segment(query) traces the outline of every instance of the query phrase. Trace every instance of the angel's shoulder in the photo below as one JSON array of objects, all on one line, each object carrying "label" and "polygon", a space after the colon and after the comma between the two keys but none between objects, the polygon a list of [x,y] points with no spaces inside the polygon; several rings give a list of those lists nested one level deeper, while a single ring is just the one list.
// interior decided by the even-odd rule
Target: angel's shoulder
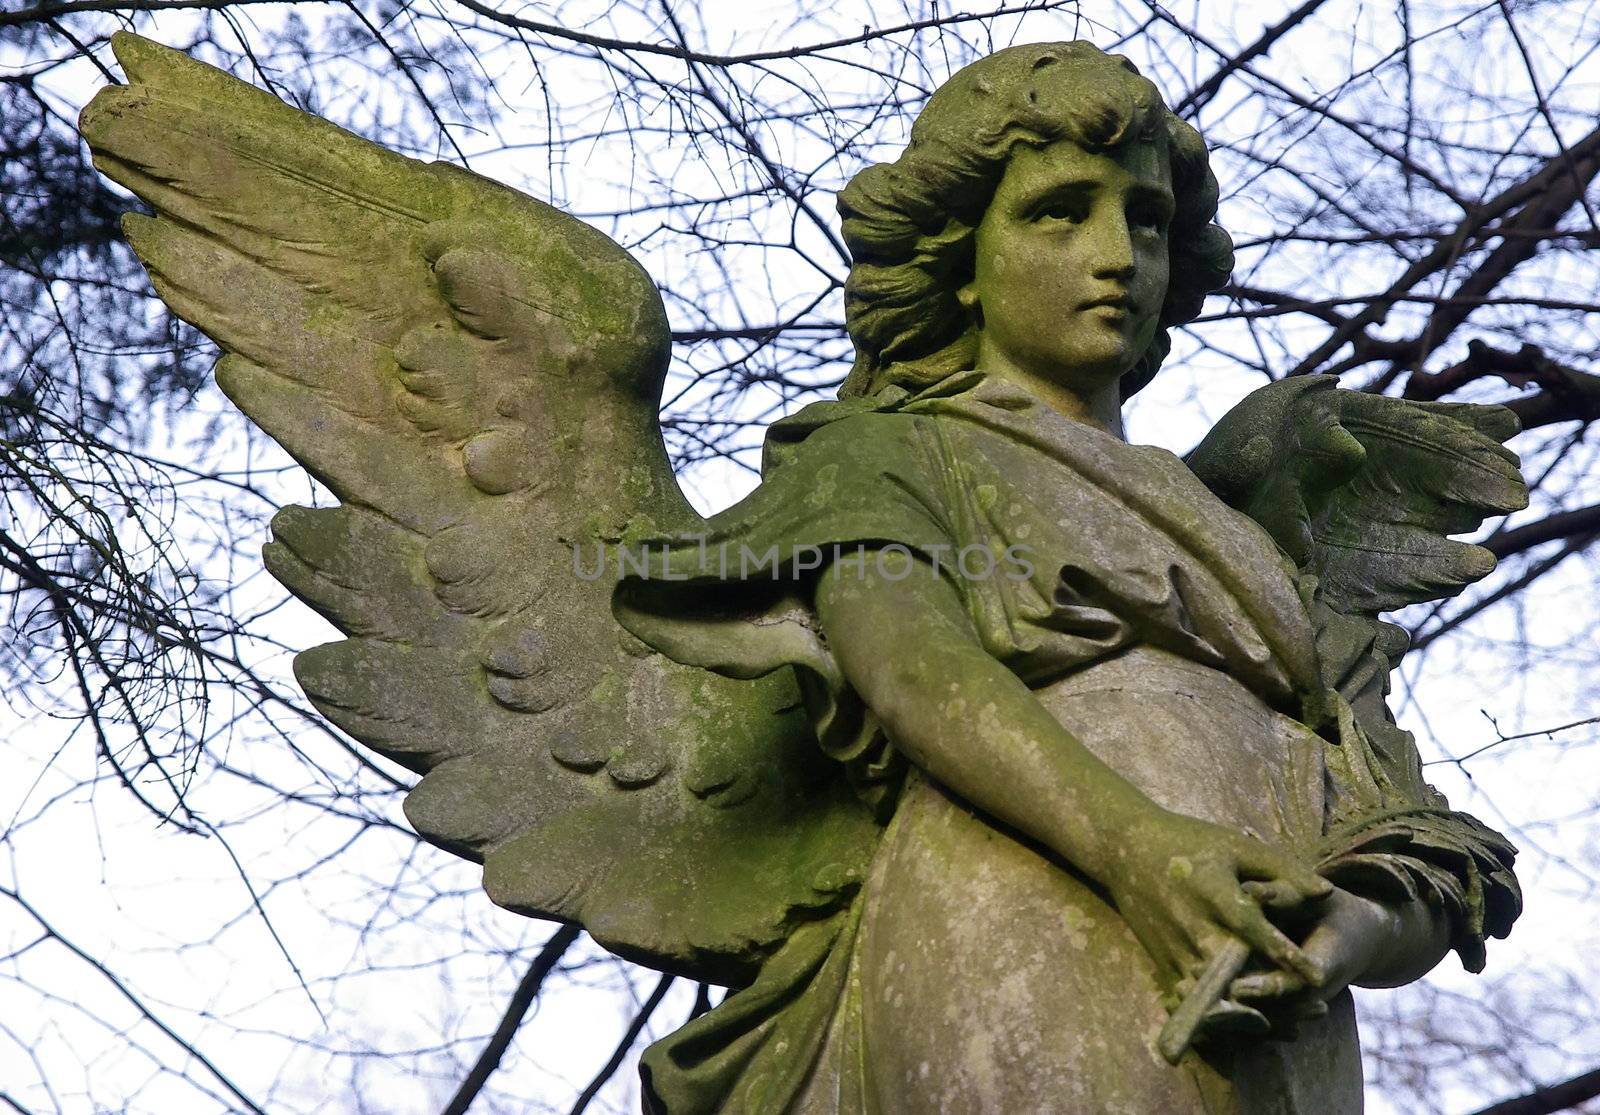
[{"label": "angel's shoulder", "polygon": [[873,407],[864,400],[818,402],[769,427],[764,448],[763,473],[769,477],[779,472],[847,471],[864,477],[925,470],[931,441],[936,440],[933,417],[885,407]]}]

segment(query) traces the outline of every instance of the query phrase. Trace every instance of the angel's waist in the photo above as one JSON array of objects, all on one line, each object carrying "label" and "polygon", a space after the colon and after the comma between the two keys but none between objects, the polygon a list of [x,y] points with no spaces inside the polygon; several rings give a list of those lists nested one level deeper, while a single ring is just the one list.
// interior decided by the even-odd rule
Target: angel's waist
[{"label": "angel's waist", "polygon": [[1163,807],[1292,843],[1315,841],[1323,830],[1323,740],[1305,724],[1271,707],[1228,672],[1142,644],[1058,678],[1033,690],[1043,705],[1091,751]]}]

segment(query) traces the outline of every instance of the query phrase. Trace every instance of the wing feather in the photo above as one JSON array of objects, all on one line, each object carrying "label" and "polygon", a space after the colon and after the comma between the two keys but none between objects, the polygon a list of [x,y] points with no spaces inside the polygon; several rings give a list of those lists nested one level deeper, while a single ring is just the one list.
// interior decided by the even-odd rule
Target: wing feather
[{"label": "wing feather", "polygon": [[1492,572],[1497,562],[1489,549],[1449,537],[1478,529],[1486,519],[1525,508],[1528,497],[1515,454],[1500,443],[1518,431],[1515,415],[1503,407],[1415,402],[1338,390],[1338,422],[1363,447],[1364,462],[1349,480],[1329,493],[1310,526],[1314,542],[1311,568],[1319,574],[1322,595],[1339,612],[1371,615],[1453,595]]},{"label": "wing feather", "polygon": [[154,205],[156,218],[129,217],[126,230],[164,300],[223,347],[218,385],[342,501],[335,509],[284,508],[263,557],[276,578],[352,637],[298,655],[295,674],[317,708],[351,736],[425,775],[406,801],[406,814],[427,839],[486,864],[486,884],[495,900],[526,913],[577,920],[618,952],[709,978],[740,979],[802,919],[850,894],[878,832],[866,809],[816,751],[788,673],[743,683],[672,663],[620,631],[608,610],[614,575],[577,577],[571,548],[697,524],[671,474],[656,419],[670,338],[660,297],[639,265],[600,232],[501,185],[457,168],[404,159],[160,45],[122,33],[112,40],[130,84],[101,91],[80,119],[98,168]]},{"label": "wing feather", "polygon": [[1258,389],[1225,415],[1187,459],[1191,468],[1222,500],[1258,521],[1299,566],[1318,575],[1318,596],[1337,613],[1369,616],[1452,595],[1491,572],[1496,562],[1488,549],[1450,537],[1477,530],[1487,518],[1525,508],[1528,494],[1514,453],[1500,443],[1519,431],[1516,416],[1506,408],[1462,403],[1421,403],[1338,388],[1335,376],[1308,376],[1281,380]]}]

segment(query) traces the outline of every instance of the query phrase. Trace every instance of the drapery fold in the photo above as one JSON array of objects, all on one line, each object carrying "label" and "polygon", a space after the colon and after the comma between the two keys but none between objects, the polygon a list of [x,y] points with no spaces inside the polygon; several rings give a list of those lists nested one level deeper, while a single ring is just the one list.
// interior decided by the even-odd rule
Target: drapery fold
[{"label": "drapery fold", "polygon": [[[1520,908],[1509,842],[1468,815],[1456,813],[1423,780],[1413,740],[1394,725],[1384,702],[1388,672],[1404,641],[1375,617],[1341,615],[1319,602],[1315,577],[1295,567],[1255,522],[1219,502],[1176,457],[1063,419],[1024,391],[974,371],[951,377],[916,396],[894,387],[874,396],[814,405],[769,430],[762,487],[690,537],[640,540],[633,557],[640,571],[619,583],[613,610],[628,630],[677,660],[745,678],[793,665],[822,749],[850,766],[859,790],[890,819],[903,763],[835,662],[811,606],[817,574],[832,563],[871,562],[881,550],[899,548],[938,569],[955,586],[981,645],[1035,689],[1139,645],[1153,646],[1230,675],[1271,707],[1303,721],[1324,739],[1327,785],[1320,869],[1336,882],[1375,897],[1424,900],[1450,917],[1453,945],[1469,969],[1482,968],[1484,936],[1504,936]],[[788,1110],[844,1005],[860,898],[833,922],[803,928],[767,964],[753,985],[651,1050],[644,1064],[652,1111],[680,1115]]]}]

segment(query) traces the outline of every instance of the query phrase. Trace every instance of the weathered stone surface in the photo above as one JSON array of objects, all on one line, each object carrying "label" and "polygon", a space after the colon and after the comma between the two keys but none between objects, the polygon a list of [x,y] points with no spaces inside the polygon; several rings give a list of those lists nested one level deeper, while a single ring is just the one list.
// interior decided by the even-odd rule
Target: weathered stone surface
[{"label": "weathered stone surface", "polygon": [[296,672],[319,710],[354,737],[422,773],[406,812],[426,837],[484,864],[488,893],[513,910],[577,922],[623,956],[734,986],[728,999],[646,1053],[648,1109],[684,1113],[1357,1112],[1362,1098],[1349,986],[1414,980],[1453,946],[1473,969],[1520,908],[1508,843],[1434,794],[1383,700],[1404,640],[1380,612],[1453,593],[1489,570],[1487,552],[1449,539],[1524,501],[1505,411],[1364,397],[1316,378],[1270,385],[1242,402],[1187,461],[1124,441],[1118,407],[1160,368],[1170,328],[1192,319],[1232,265],[1204,145],[1128,64],[1081,43],[1013,47],[960,71],[929,101],[901,158],[858,174],[839,201],[855,265],[845,294],[858,360],[841,394],[771,428],[764,485],[743,503],[701,522],[677,492],[655,420],[670,335],[658,293],[620,247],[561,212],[453,167],[405,160],[156,44],[124,34],[114,44],[130,83],[99,94],[81,122],[99,167],[156,208],[127,229],[165,300],[227,350],[218,379],[238,405],[336,493],[340,507],[281,511],[265,556],[271,572],[351,637],[300,655]]}]

